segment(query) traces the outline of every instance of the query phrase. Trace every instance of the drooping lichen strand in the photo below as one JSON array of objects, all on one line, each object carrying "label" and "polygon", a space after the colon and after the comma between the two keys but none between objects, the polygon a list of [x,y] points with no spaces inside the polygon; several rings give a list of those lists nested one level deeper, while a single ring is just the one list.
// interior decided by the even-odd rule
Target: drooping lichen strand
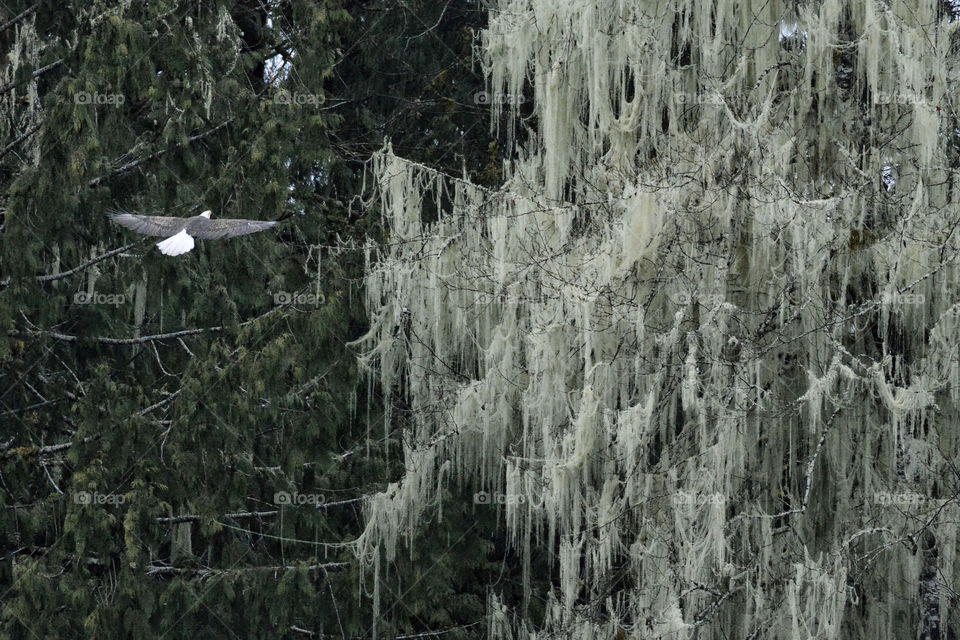
[{"label": "drooping lichen strand", "polygon": [[[956,26],[936,2],[616,1],[500,0],[492,10],[480,51],[491,94],[531,99],[534,118],[520,120],[516,108],[494,109],[494,127],[533,123],[499,190],[489,191],[394,156],[388,144],[373,160],[374,193],[390,226],[389,244],[372,248],[365,285],[371,323],[362,358],[388,400],[400,380],[412,421],[404,438],[405,474],[367,504],[368,525],[357,552],[373,564],[389,560],[437,505],[445,482],[503,496],[504,522],[526,568],[531,554],[555,555],[554,589],[528,596],[548,602],[544,620],[524,620],[495,592],[488,603],[490,637],[904,638],[935,624],[956,626],[958,411],[960,396],[960,215],[956,206]],[[444,204],[438,220],[425,223],[424,198]]]}]

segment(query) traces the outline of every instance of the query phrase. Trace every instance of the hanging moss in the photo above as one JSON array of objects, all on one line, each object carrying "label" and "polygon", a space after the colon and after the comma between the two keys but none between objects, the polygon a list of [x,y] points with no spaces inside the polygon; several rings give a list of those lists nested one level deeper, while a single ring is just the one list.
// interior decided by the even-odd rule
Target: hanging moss
[{"label": "hanging moss", "polygon": [[[488,190],[395,156],[389,144],[372,160],[373,194],[391,231],[388,244],[370,246],[366,280],[370,328],[362,361],[386,398],[399,383],[410,420],[404,447],[405,471],[388,490],[369,500],[358,554],[376,570],[419,530],[451,481],[505,498],[500,506],[512,546],[527,560],[544,549],[553,554],[550,589],[524,595],[548,603],[542,621],[523,617],[524,603],[493,593],[488,602],[490,633],[502,637],[730,637],[913,638],[917,629],[958,628],[956,605],[940,576],[956,576],[957,539],[944,529],[956,508],[955,443],[960,335],[957,330],[959,236],[949,196],[950,131],[957,126],[954,112],[929,106],[954,100],[958,67],[948,45],[955,26],[938,13],[937,3],[719,2],[616,3],[603,0],[502,0],[493,9],[479,49],[490,95],[515,95],[532,85],[532,115],[497,188]],[[452,193],[436,220],[423,219],[425,194]],[[519,122],[516,105],[493,109],[492,127]],[[913,555],[908,540],[927,531],[936,554]],[[901,510],[904,495],[920,497]]]}]

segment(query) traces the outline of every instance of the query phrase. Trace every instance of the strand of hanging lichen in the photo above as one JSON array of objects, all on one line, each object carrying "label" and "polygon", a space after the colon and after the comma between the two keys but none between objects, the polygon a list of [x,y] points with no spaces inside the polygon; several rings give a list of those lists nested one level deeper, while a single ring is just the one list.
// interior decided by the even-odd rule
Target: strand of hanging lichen
[{"label": "strand of hanging lichen", "polygon": [[[36,78],[20,86],[15,81],[19,72],[22,67],[39,68],[42,51],[42,42],[39,38],[35,25],[36,15],[31,13],[21,24],[14,27],[15,34],[1,76],[2,84],[11,86],[0,97],[0,107],[5,116],[0,123],[0,131],[6,141],[15,140],[32,128],[38,126],[42,117],[42,106],[39,99]],[[38,165],[41,157],[39,136],[28,137],[17,147],[24,164]]]}]

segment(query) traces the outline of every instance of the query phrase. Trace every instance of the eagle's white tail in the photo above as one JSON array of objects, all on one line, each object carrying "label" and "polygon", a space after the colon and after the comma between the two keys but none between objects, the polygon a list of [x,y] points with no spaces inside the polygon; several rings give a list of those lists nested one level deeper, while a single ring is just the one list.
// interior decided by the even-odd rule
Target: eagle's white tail
[{"label": "eagle's white tail", "polygon": [[157,246],[164,255],[175,256],[188,252],[193,249],[195,245],[193,237],[188,234],[185,229],[157,244]]}]

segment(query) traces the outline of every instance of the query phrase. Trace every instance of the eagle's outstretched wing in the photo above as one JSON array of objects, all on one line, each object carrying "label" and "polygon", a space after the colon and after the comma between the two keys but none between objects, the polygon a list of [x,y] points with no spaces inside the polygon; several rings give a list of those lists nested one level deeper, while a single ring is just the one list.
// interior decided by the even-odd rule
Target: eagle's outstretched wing
[{"label": "eagle's outstretched wing", "polygon": [[219,239],[235,237],[263,231],[276,225],[276,221],[261,221],[237,219],[207,219],[199,218],[188,227],[188,233],[196,238],[205,239]]},{"label": "eagle's outstretched wing", "polygon": [[165,237],[165,240],[156,245],[164,255],[177,256],[188,252],[195,247],[194,238],[214,240],[241,236],[265,230],[275,225],[276,221],[261,221],[237,219],[209,219],[212,213],[208,210],[197,216],[187,218],[140,215],[114,211],[109,216],[116,223],[143,235]]},{"label": "eagle's outstretched wing", "polygon": [[138,233],[149,236],[169,237],[174,235],[186,227],[187,218],[139,215],[121,212],[110,213],[111,220],[116,223]]}]

